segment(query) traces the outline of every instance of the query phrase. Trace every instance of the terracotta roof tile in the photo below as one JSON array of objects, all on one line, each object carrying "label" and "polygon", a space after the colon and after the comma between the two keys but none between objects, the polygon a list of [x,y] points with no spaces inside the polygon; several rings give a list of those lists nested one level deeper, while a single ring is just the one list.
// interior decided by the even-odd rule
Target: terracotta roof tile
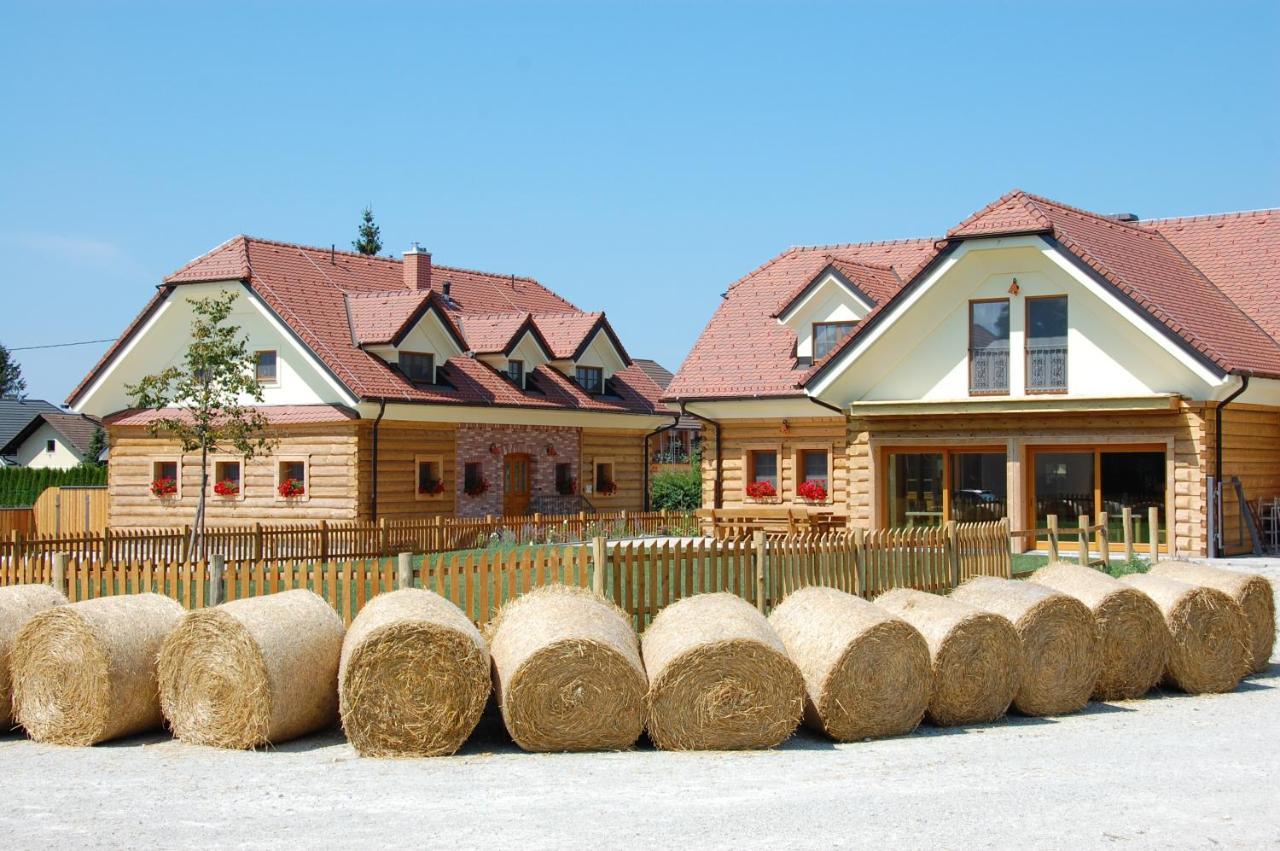
[{"label": "terracotta roof tile", "polygon": [[404,330],[405,326],[429,298],[431,292],[422,292],[401,290],[397,292],[367,293],[345,293],[345,300],[351,323],[351,329],[356,341],[361,344],[381,344],[390,343]]},{"label": "terracotta roof tile", "polygon": [[572,358],[589,333],[593,330],[603,315],[599,313],[561,313],[541,313],[534,316],[534,321],[552,351],[553,359]]},{"label": "terracotta roof tile", "polygon": [[515,337],[529,319],[531,314],[524,312],[510,312],[508,313],[470,314],[461,316],[461,327],[470,350],[479,353],[496,353],[505,352],[515,341]]},{"label": "terracotta roof tile", "polygon": [[[339,422],[359,418],[356,412],[343,406],[318,404],[319,405],[264,406],[260,409],[271,425],[289,425]],[[123,426],[144,426],[166,417],[186,417],[185,411],[175,408],[164,409],[129,409],[104,417],[103,424]]]}]

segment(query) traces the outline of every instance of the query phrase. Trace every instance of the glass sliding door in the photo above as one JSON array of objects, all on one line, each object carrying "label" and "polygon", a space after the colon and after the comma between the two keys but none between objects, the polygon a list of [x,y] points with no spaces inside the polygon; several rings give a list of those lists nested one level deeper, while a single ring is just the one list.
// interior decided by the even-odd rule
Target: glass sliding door
[{"label": "glass sliding door", "polygon": [[1095,453],[1091,451],[1072,451],[1068,452],[1039,452],[1034,455],[1034,484],[1036,528],[1047,528],[1047,515],[1057,515],[1060,529],[1079,529],[1078,516],[1094,517]]},{"label": "glass sliding door", "polygon": [[1047,515],[1057,515],[1060,530],[1079,529],[1078,517],[1085,514],[1093,524],[1103,511],[1108,515],[1108,533],[1114,549],[1123,539],[1123,510],[1128,507],[1132,511],[1135,544],[1144,545],[1149,539],[1149,508],[1158,510],[1158,541],[1165,543],[1167,477],[1165,449],[1153,447],[1097,447],[1034,448],[1030,450],[1029,481],[1036,529],[1047,528]]},{"label": "glass sliding door", "polygon": [[1007,516],[1007,479],[1006,452],[953,452],[951,458],[949,487],[950,519],[962,522],[978,522],[995,521]]},{"label": "glass sliding door", "polygon": [[942,525],[943,520],[944,456],[942,452],[918,452],[902,453],[887,453],[886,501],[887,525],[893,528]]},{"label": "glass sliding door", "polygon": [[1102,451],[1100,461],[1102,511],[1107,512],[1110,539],[1117,542],[1122,541],[1123,529],[1122,508],[1130,507],[1134,520],[1134,538],[1136,543],[1145,544],[1149,539],[1149,508],[1158,508],[1158,542],[1163,542],[1166,477],[1165,454],[1158,451]]},{"label": "glass sliding door", "polygon": [[958,450],[938,448],[886,449],[883,479],[884,511],[882,526],[897,528],[940,525],[949,520],[964,522],[995,521],[1007,516],[1007,468],[1005,451],[986,448]]}]

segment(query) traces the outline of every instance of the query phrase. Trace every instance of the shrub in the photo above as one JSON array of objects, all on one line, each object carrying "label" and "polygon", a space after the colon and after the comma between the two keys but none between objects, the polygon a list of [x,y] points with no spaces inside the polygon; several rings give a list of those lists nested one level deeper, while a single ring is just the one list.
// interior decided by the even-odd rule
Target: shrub
[{"label": "shrub", "polygon": [[655,510],[689,511],[701,507],[701,474],[696,468],[687,470],[674,470],[664,471],[654,475],[651,484],[651,506]]},{"label": "shrub", "polygon": [[105,467],[94,465],[82,465],[65,470],[21,467],[0,467],[0,507],[31,506],[46,488],[57,486],[101,486],[107,483],[107,471]]}]

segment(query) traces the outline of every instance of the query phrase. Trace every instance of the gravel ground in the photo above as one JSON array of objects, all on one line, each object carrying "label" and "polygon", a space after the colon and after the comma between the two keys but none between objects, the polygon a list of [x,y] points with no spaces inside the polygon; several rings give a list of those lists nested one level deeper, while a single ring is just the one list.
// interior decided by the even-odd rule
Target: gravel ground
[{"label": "gravel ground", "polygon": [[[838,746],[802,732],[777,752],[664,754],[645,747],[627,754],[531,755],[516,751],[491,715],[460,756],[421,762],[359,759],[338,735],[308,738],[266,753],[229,752],[186,746],[158,734],[85,750],[41,746],[14,736],[0,737],[0,765],[5,783],[0,829],[4,847],[392,847],[575,848],[649,845],[697,847],[820,848],[863,845],[921,847],[1072,847],[1120,843],[1133,847],[1280,846],[1280,663],[1226,695],[1189,697],[1168,692],[1140,701],[1092,705],[1083,713],[1055,719],[1011,718],[990,726],[945,730],[929,727],[897,739]],[[1280,583],[1280,562],[1247,564]]]}]

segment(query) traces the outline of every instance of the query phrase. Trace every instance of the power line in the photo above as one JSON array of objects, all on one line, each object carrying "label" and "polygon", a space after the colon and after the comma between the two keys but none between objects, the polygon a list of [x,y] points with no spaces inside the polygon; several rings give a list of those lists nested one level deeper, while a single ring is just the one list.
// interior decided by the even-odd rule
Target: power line
[{"label": "power line", "polygon": [[101,339],[75,342],[52,344],[18,347],[10,347],[9,351],[14,352],[19,351],[57,348],[77,346],[100,343],[113,342],[118,338]]}]

